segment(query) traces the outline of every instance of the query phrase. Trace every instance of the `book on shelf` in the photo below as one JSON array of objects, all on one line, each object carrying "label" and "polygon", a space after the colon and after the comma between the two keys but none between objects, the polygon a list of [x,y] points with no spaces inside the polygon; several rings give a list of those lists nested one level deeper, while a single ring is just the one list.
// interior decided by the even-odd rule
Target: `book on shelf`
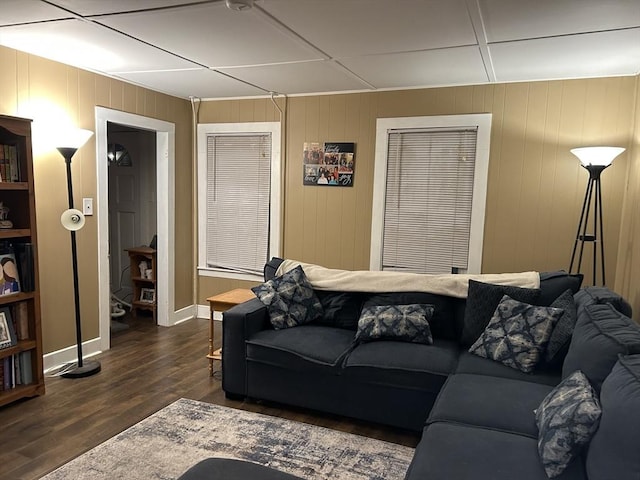
[{"label": "book on shelf", "polygon": [[12,310],[14,326],[16,334],[18,340],[26,340],[30,338],[28,320],[28,305],[27,301],[22,301],[14,304]]},{"label": "book on shelf", "polygon": [[[25,292],[31,292],[35,290],[35,286],[34,277],[33,244],[29,242],[14,243],[12,250],[14,253],[18,269],[18,274],[21,281],[21,290]],[[2,252],[1,246],[0,248],[0,252]]]},{"label": "book on shelf", "polygon": [[5,182],[18,182],[22,180],[19,165],[17,146],[15,145],[0,144],[0,181]]}]

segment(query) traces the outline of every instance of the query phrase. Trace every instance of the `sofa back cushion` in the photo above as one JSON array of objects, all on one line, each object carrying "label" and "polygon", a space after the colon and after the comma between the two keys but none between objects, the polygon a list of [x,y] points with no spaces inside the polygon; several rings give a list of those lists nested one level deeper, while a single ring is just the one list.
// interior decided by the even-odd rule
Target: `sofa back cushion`
[{"label": "sofa back cushion", "polygon": [[536,304],[543,306],[549,306],[564,292],[569,288],[573,294],[578,292],[581,286],[583,279],[583,274],[569,274],[564,271],[555,271],[551,272],[540,272],[540,294]]},{"label": "sofa back cushion", "polygon": [[314,290],[321,302],[324,312],[323,316],[316,320],[313,324],[352,330],[356,330],[366,294],[358,292],[343,292]]},{"label": "sofa back cushion", "polygon": [[630,318],[632,317],[632,309],[629,303],[621,296],[605,287],[593,286],[588,286],[578,291],[574,296],[575,301],[578,314],[580,316],[585,308],[590,305],[597,304],[610,304],[619,312]]},{"label": "sofa back cushion", "polygon": [[447,296],[429,293],[419,292],[389,292],[391,293],[368,294],[364,302],[363,307],[394,305],[424,304],[433,305],[434,310],[429,322],[433,337],[445,340],[455,340],[458,338],[456,332],[455,318],[454,299]]},{"label": "sofa back cushion", "polygon": [[611,304],[592,304],[583,308],[581,314],[579,310],[578,318],[566,358],[563,365],[562,375],[564,379],[575,371],[580,370],[587,376],[596,390],[600,391],[603,382],[616,362],[619,354],[640,353],[640,327],[632,320],[616,310]]},{"label": "sofa back cushion", "polygon": [[512,299],[529,304],[535,304],[540,293],[539,289],[522,288],[513,286],[492,284],[469,280],[469,284],[464,321],[461,338],[461,345],[468,347],[475,343],[487,326],[501,301],[504,295],[508,295]]},{"label": "sofa back cushion", "polygon": [[640,478],[640,456],[637,449],[640,444],[640,370],[640,354],[639,355],[621,356],[609,375],[604,381],[600,395],[602,414],[599,428],[592,439],[588,451],[586,461],[587,475],[593,479],[636,479]]}]

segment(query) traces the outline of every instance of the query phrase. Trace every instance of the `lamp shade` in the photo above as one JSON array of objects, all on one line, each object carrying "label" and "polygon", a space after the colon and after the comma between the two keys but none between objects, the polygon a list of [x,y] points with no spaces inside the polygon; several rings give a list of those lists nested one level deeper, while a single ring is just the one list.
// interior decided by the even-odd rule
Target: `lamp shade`
[{"label": "lamp shade", "polygon": [[69,148],[78,149],[86,143],[93,134],[93,132],[89,130],[74,128],[67,128],[56,133],[56,139],[54,140],[57,148]]},{"label": "lamp shade", "polygon": [[593,166],[600,166],[605,167],[609,166],[616,157],[626,150],[625,148],[604,146],[597,146],[593,147],[587,147],[575,148],[570,150],[580,161],[584,167]]}]

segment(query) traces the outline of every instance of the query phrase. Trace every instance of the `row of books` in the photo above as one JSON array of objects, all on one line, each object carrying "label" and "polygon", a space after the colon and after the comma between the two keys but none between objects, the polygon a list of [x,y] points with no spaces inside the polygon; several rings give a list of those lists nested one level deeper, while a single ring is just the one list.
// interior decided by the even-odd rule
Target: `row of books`
[{"label": "row of books", "polygon": [[6,357],[0,362],[0,387],[3,391],[10,390],[21,385],[27,385],[33,382],[32,355],[30,351],[27,351]]},{"label": "row of books", "polygon": [[22,181],[19,165],[18,154],[16,145],[0,144],[0,182],[18,182]]}]

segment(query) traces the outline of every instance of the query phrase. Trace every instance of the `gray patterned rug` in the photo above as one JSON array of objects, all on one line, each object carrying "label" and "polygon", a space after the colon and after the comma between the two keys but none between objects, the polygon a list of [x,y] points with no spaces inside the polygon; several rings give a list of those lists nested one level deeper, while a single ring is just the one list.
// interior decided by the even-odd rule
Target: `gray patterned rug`
[{"label": "gray patterned rug", "polygon": [[369,480],[373,479],[386,480],[400,479],[404,477],[414,452],[412,448],[279,418],[186,399],[180,399],[126,430],[66,464],[43,478],[47,480],[98,479],[174,479],[200,460],[214,456],[239,459],[262,464],[309,479]]}]

